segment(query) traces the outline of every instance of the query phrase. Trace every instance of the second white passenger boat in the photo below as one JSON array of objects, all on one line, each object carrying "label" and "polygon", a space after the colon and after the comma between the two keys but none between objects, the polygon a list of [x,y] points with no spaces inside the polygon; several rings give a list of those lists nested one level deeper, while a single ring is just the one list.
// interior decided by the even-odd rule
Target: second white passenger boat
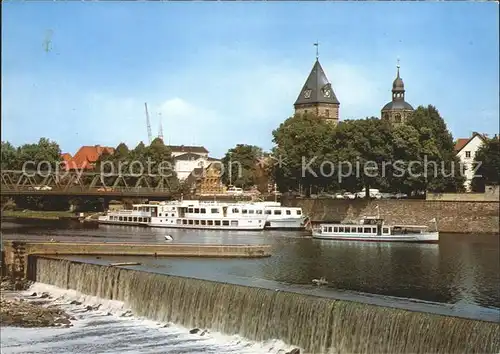
[{"label": "second white passenger boat", "polygon": [[187,200],[183,201],[164,202],[157,205],[157,210],[151,218],[149,226],[154,227],[192,229],[242,230],[263,230],[266,224],[266,217],[263,206],[233,203],[203,202],[195,200]]},{"label": "second white passenger boat", "polygon": [[435,243],[439,242],[439,233],[436,226],[436,231],[429,231],[427,226],[415,225],[386,225],[383,219],[376,217],[368,217],[361,220],[359,224],[343,224],[323,223],[312,229],[312,238],[336,240],[359,241],[384,242],[405,242],[428,243]]},{"label": "second white passenger boat", "polygon": [[151,221],[151,217],[156,213],[157,206],[153,204],[134,204],[132,209],[128,209],[112,211],[108,211],[105,215],[98,217],[98,223],[103,224],[125,225],[138,226],[148,226]]}]

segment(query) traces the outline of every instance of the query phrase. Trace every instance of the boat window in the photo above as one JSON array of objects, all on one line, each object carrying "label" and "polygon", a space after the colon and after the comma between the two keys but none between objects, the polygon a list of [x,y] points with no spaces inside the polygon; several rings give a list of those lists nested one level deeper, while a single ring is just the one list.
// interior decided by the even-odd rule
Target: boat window
[{"label": "boat window", "polygon": [[122,221],[122,217],[120,215],[119,220],[120,221]]},{"label": "boat window", "polygon": [[133,207],[133,210],[136,211],[137,211],[137,207]]},{"label": "boat window", "polygon": [[372,233],[377,233],[376,228],[372,228]]},{"label": "boat window", "polygon": [[218,213],[218,208],[212,208],[211,211],[211,213]]},{"label": "boat window", "polygon": [[220,226],[221,225],[221,221],[219,220],[215,220],[215,224],[216,226]]},{"label": "boat window", "polygon": [[369,227],[365,228],[364,229],[364,233],[370,233],[371,232],[371,228],[367,228]]},{"label": "boat window", "polygon": [[246,209],[242,209],[242,214],[247,214],[248,212]]},{"label": "boat window", "polygon": [[199,213],[200,211],[200,209],[199,208],[195,208],[194,211],[194,213]]},{"label": "boat window", "polygon": [[176,222],[176,224],[180,225],[181,223],[181,219],[177,219]]},{"label": "boat window", "polygon": [[162,215],[162,213],[159,213],[160,218]]},{"label": "boat window", "polygon": [[223,224],[222,222],[223,226],[229,226],[229,221],[227,220],[223,220]]},{"label": "boat window", "polygon": [[297,215],[301,215],[302,214],[301,210],[298,210],[296,211]]},{"label": "boat window", "polygon": [[388,233],[389,232],[388,228],[383,228],[383,233]]},{"label": "boat window", "polygon": [[256,214],[262,215],[260,214],[262,214],[262,210],[256,210]]},{"label": "boat window", "polygon": [[201,208],[200,211],[200,213],[205,214],[206,213],[206,209],[205,208]]},{"label": "boat window", "polygon": [[345,230],[346,233],[350,233],[351,232],[351,228],[350,227],[346,227]]},{"label": "boat window", "polygon": [[205,220],[201,220],[201,225],[206,225],[206,221]]},{"label": "boat window", "polygon": [[339,227],[339,232],[343,233],[344,231],[344,227]]},{"label": "boat window", "polygon": [[233,208],[232,211],[234,213],[239,213],[239,209],[237,208]]},{"label": "boat window", "polygon": [[188,213],[193,213],[193,208],[188,208]]},{"label": "boat window", "polygon": [[130,222],[132,222],[133,218],[131,217],[129,217],[128,220]]},{"label": "boat window", "polygon": [[193,220],[188,220],[188,224],[190,225],[193,225]]},{"label": "boat window", "polygon": [[249,210],[249,214],[254,214],[255,211],[253,210]]},{"label": "boat window", "polygon": [[207,225],[212,226],[213,226],[213,221],[212,220],[208,220],[207,223]]},{"label": "boat window", "polygon": [[286,210],[286,215],[291,215],[291,210]]},{"label": "boat window", "polygon": [[334,232],[337,233],[338,231],[338,227],[334,227]]},{"label": "boat window", "polygon": [[274,210],[274,215],[281,215],[281,213],[282,215],[281,210]]},{"label": "boat window", "polygon": [[323,229],[324,232],[327,232],[328,228],[329,227],[324,226]]},{"label": "boat window", "polygon": [[194,220],[195,225],[199,225],[199,220]]},{"label": "boat window", "polygon": [[332,227],[329,227],[328,230],[328,232],[332,232]]},{"label": "boat window", "polygon": [[266,209],[265,214],[270,215],[272,214],[272,211],[271,210],[267,210]]},{"label": "boat window", "polygon": [[185,219],[183,219],[182,222],[182,224],[186,225],[187,224],[187,220]]},{"label": "boat window", "polygon": [[137,217],[134,217],[133,220],[135,222],[137,222]]},{"label": "boat window", "polygon": [[238,221],[236,220],[232,220],[231,222],[231,226],[238,226]]},{"label": "boat window", "polygon": [[363,233],[363,228],[362,227],[358,227],[357,230],[358,233]]}]

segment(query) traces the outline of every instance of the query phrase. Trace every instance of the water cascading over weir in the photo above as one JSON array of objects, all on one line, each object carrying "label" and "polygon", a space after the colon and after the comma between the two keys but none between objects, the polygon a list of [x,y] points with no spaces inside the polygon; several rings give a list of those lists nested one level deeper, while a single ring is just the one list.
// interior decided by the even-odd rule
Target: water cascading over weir
[{"label": "water cascading over weir", "polygon": [[255,341],[277,339],[301,348],[307,353],[498,353],[500,349],[500,325],[496,323],[440,315],[331,299],[302,294],[228,284],[204,280],[165,275],[58,259],[36,258],[31,261],[31,278],[36,281],[57,286],[64,289],[73,289],[85,294],[124,302],[137,315],[157,321],[177,323],[189,328],[195,327],[206,328],[230,335],[237,334]]}]

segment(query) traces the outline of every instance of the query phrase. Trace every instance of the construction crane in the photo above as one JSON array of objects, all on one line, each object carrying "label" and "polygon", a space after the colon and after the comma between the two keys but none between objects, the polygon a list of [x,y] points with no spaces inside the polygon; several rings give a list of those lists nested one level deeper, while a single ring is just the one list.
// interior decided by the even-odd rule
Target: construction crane
[{"label": "construction crane", "polygon": [[162,118],[161,113],[159,113],[159,130],[158,137],[163,141],[164,138],[163,135]]},{"label": "construction crane", "polygon": [[149,144],[153,143],[152,142],[152,134],[150,122],[150,119],[148,111],[147,103],[145,103],[145,111],[146,115],[147,129]]}]

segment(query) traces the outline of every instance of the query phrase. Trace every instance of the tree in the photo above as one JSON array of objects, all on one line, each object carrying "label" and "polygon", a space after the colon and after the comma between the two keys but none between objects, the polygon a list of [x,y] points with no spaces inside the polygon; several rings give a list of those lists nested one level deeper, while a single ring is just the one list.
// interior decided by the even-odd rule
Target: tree
[{"label": "tree", "polygon": [[258,172],[257,170],[259,162],[264,158],[264,154],[261,148],[251,145],[239,144],[229,150],[222,159],[222,163],[224,167],[224,172],[222,176],[223,183],[228,184],[233,184],[242,188],[246,188],[257,184]]},{"label": "tree", "polygon": [[[359,120],[348,120],[339,123],[334,133],[334,141],[332,155],[336,161],[337,172],[336,174],[339,187],[353,191],[359,190],[364,186],[367,192],[371,187],[388,188],[387,177],[387,173],[391,171],[389,162],[393,159],[393,147],[391,142],[392,138],[390,125],[385,121],[372,117]],[[369,193],[366,193],[366,197],[369,198]]]},{"label": "tree", "polygon": [[[423,191],[428,190],[434,192],[454,192],[462,190],[465,179],[461,170],[460,162],[454,151],[454,144],[452,136],[448,130],[444,120],[434,106],[430,105],[427,108],[420,106],[409,116],[407,123],[418,131],[421,148],[420,156],[419,160],[422,164],[420,177],[416,178],[413,184],[416,190]],[[423,170],[425,166],[427,171]]]},{"label": "tree", "polygon": [[16,168],[17,160],[17,152],[15,148],[10,142],[6,142],[2,141],[1,144],[1,169],[4,170],[12,169]]},{"label": "tree", "polygon": [[325,185],[329,183],[328,179],[324,177],[320,170],[322,161],[324,161],[326,156],[332,152],[333,136],[335,127],[319,117],[309,113],[304,114],[297,114],[289,118],[273,131],[273,142],[277,145],[273,150],[275,162],[275,180],[281,190],[304,188],[308,194],[311,186]]},{"label": "tree", "polygon": [[485,192],[485,185],[499,185],[500,165],[500,141],[498,136],[495,136],[490,139],[486,138],[483,144],[478,150],[475,157],[473,166],[478,168],[472,181],[472,190],[476,192]]}]

